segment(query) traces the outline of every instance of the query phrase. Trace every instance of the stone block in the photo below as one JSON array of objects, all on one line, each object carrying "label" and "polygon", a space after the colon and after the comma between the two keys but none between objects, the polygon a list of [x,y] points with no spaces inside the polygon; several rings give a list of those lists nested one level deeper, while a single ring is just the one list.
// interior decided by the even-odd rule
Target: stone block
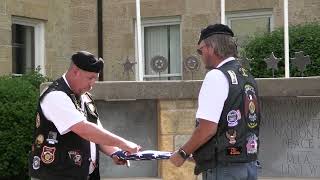
[{"label": "stone block", "polygon": [[159,150],[162,151],[172,151],[174,150],[173,145],[174,141],[173,140],[173,135],[159,135]]},{"label": "stone block", "polygon": [[12,35],[11,32],[11,28],[10,30],[6,29],[0,29],[0,35],[1,33],[0,40],[0,45],[12,46],[11,45],[11,39]]},{"label": "stone block", "polygon": [[267,1],[263,0],[227,0],[226,3],[225,7],[226,11],[235,11],[246,10],[259,9],[263,9],[272,8],[277,5],[278,0],[271,0]]},{"label": "stone block", "polygon": [[71,48],[75,50],[79,50],[80,49],[85,50],[91,48],[96,48],[97,46],[97,38],[96,34],[93,34],[89,35],[89,34],[86,36],[72,36],[72,41]]},{"label": "stone block", "polygon": [[186,109],[184,110],[178,109],[174,110],[166,110],[160,111],[160,134],[190,134],[192,133],[195,126],[195,110],[191,109]]},{"label": "stone block", "polygon": [[11,60],[9,63],[8,59],[6,59],[0,58],[0,75],[6,75],[12,73],[12,65]]},{"label": "stone block", "polygon": [[180,167],[179,168],[174,166],[170,161],[162,161],[161,166],[161,176],[163,180],[195,180],[196,178],[197,177],[193,174],[194,164],[190,162],[186,162]]},{"label": "stone block", "polygon": [[208,0],[202,0],[200,4],[199,1],[195,0],[185,0],[186,2],[186,14],[197,14],[208,13],[212,13],[212,10],[213,12],[215,8],[214,5],[214,1]]},{"label": "stone block", "polygon": [[160,106],[159,106],[161,110],[168,110],[181,109],[179,110],[188,109],[195,109],[197,105],[197,104],[196,100],[173,100],[175,101],[169,100],[160,100],[159,103]]},{"label": "stone block", "polygon": [[11,30],[11,20],[10,16],[0,15],[0,28],[2,29],[6,29]]},{"label": "stone block", "polygon": [[9,61],[11,59],[12,55],[12,47],[10,46],[0,46],[0,59],[4,60],[5,61]]},{"label": "stone block", "polygon": [[7,0],[0,0],[0,15],[6,15],[7,13],[7,6],[6,8],[7,4]]}]

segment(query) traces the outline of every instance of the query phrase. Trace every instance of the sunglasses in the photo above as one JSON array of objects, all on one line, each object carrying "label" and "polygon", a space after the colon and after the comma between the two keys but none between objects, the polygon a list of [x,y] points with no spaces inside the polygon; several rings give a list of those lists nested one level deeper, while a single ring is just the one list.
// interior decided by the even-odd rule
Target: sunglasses
[{"label": "sunglasses", "polygon": [[202,48],[206,46],[205,45],[197,49],[197,53],[200,55],[202,55]]}]

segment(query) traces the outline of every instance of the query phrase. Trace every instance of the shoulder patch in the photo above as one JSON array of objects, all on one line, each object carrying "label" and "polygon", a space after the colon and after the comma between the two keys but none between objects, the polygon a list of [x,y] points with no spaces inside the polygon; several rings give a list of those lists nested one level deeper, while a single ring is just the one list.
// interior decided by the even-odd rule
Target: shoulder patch
[{"label": "shoulder patch", "polygon": [[230,70],[227,71],[231,79],[231,84],[238,84],[237,76],[236,75],[234,71]]}]

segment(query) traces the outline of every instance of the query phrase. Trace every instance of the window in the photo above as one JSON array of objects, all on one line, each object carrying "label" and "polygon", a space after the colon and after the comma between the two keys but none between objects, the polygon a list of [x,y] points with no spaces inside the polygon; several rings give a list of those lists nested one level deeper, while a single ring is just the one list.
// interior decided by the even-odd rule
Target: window
[{"label": "window", "polygon": [[13,17],[12,22],[13,22],[12,27],[12,74],[24,74],[39,67],[42,74],[44,74],[44,25],[41,21],[24,18],[18,17]]},{"label": "window", "polygon": [[249,12],[231,13],[227,13],[226,18],[228,26],[231,27],[237,38],[237,42],[240,47],[244,44],[250,35],[255,35],[253,34],[260,33],[271,32],[273,29],[273,20],[272,11],[270,10],[271,11],[267,11],[259,12],[261,11],[253,12]]},{"label": "window", "polygon": [[150,80],[159,80],[159,74],[153,71],[150,65],[151,59],[156,56],[162,56],[166,58],[168,62],[168,68],[163,72],[161,72],[161,80],[178,80],[182,78],[181,42],[180,31],[180,18],[176,17],[175,18],[159,19],[160,18],[146,19],[142,20],[142,47],[143,65],[140,65],[140,71],[142,71],[138,73],[143,73],[143,80],[149,81]]}]

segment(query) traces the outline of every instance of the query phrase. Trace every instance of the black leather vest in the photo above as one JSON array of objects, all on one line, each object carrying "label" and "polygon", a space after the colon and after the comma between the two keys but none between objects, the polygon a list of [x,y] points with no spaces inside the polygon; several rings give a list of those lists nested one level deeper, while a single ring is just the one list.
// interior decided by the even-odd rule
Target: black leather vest
[{"label": "black leather vest", "polygon": [[[68,95],[78,110],[84,114],[88,121],[97,124],[98,116],[96,108],[90,95],[88,93],[84,94],[91,99],[91,102],[84,103],[85,107],[83,112],[80,102],[76,96],[70,89],[62,77],[52,83],[44,93],[40,97],[37,110],[35,123],[35,127],[33,139],[32,150],[29,156],[29,173],[31,177],[39,178],[44,177],[50,178],[51,177],[69,177],[72,179],[87,179],[89,174],[89,166],[91,161],[90,142],[82,138],[71,131],[63,135],[60,135],[55,125],[44,116],[40,104],[42,100],[49,92],[56,91],[62,91]],[[98,165],[99,155],[98,146],[96,146],[97,151],[96,154],[96,165]]]},{"label": "black leather vest", "polygon": [[226,63],[219,68],[218,69],[224,73],[228,80],[229,84],[229,93],[224,105],[218,125],[217,132],[210,140],[195,151],[193,155],[196,162],[195,174],[198,174],[208,169],[213,168],[218,164],[250,162],[256,160],[258,151],[259,143],[260,108],[259,103],[257,85],[252,75],[247,70],[243,68],[237,60],[233,60]]}]

